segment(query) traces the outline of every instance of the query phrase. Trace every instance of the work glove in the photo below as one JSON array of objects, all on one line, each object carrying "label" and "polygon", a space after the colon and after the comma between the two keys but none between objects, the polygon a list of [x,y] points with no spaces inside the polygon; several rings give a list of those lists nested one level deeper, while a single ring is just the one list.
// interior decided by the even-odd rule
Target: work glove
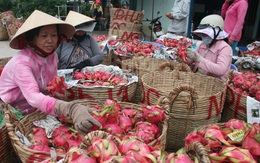
[{"label": "work glove", "polygon": [[91,63],[89,59],[87,59],[83,61],[76,65],[73,71],[75,72],[76,71],[81,71],[84,67],[89,66],[91,66]]},{"label": "work glove", "polygon": [[67,102],[59,100],[55,103],[55,112],[57,115],[68,116],[66,117],[71,117],[73,121],[75,129],[80,133],[84,135],[89,131],[90,131],[93,125],[95,125],[99,127],[101,126],[99,122],[89,114],[96,109],[91,108],[88,106],[84,106],[80,104],[73,102]]},{"label": "work glove", "polygon": [[68,96],[68,91],[66,89],[62,89],[61,92],[57,92],[57,91],[54,92],[55,98],[62,100],[66,100]]},{"label": "work glove", "polygon": [[188,49],[187,52],[187,57],[198,62],[200,62],[201,58],[200,54],[199,53],[194,51],[190,49]]}]

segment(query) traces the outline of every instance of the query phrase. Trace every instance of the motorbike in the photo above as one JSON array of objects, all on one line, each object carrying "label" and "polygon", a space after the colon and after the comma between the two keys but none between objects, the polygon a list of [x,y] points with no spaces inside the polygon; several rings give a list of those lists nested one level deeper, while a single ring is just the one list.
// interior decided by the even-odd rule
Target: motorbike
[{"label": "motorbike", "polygon": [[150,21],[150,25],[148,26],[150,30],[152,30],[153,41],[154,40],[155,40],[161,36],[165,34],[164,33],[161,22],[160,23],[160,18],[163,16],[159,16],[160,12],[159,10],[157,13],[157,17],[151,20],[147,19],[145,20]]}]

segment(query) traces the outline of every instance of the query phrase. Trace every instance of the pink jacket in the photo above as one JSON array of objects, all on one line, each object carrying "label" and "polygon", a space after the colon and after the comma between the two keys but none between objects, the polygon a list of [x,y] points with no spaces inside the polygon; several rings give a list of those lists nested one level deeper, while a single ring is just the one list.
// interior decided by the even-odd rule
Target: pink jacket
[{"label": "pink jacket", "polygon": [[203,74],[206,75],[212,76],[220,79],[225,82],[226,80],[226,76],[227,76],[231,66],[232,56],[232,50],[230,46],[224,41],[223,40],[219,40],[209,49],[207,45],[202,42],[196,50],[201,56],[202,57],[200,62],[199,63],[192,60],[188,59],[188,64],[190,64],[194,62],[195,66],[193,70],[195,72],[199,67],[202,71],[203,69]]},{"label": "pink jacket", "polygon": [[29,48],[25,48],[17,54],[6,64],[2,73],[0,77],[0,86],[1,84],[0,93],[0,98],[5,102],[10,104],[14,107],[20,108],[23,114],[27,114],[34,111],[36,107],[37,108],[46,113],[51,115],[55,115],[54,111],[54,107],[57,99],[47,96],[42,93],[47,84],[57,75],[57,68],[58,58],[56,53],[44,58],[36,54],[33,50]]},{"label": "pink jacket", "polygon": [[225,2],[222,6],[221,16],[225,19],[224,24],[224,29],[229,35],[229,39],[235,41],[240,41],[242,33],[243,25],[244,27],[244,22],[248,7],[248,0],[234,0],[234,1],[229,7],[229,3],[225,1]]}]

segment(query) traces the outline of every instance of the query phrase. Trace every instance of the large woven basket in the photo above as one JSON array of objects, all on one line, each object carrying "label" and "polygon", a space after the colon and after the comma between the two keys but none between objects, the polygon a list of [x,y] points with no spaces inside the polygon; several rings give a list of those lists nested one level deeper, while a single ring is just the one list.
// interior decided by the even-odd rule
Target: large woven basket
[{"label": "large woven basket", "polygon": [[0,19],[0,41],[8,40],[9,38],[7,31],[4,25],[2,23]]},{"label": "large woven basket", "polygon": [[221,117],[221,121],[224,122],[226,122],[233,118],[239,119],[245,121],[247,121],[246,106],[247,96],[237,93],[234,89],[230,87],[231,80],[233,76],[234,72],[234,70],[231,70],[228,75],[227,80],[227,91],[225,103]]},{"label": "large woven basket", "polygon": [[211,77],[199,74],[195,74],[191,72],[186,72],[174,71],[170,72],[162,71],[155,71],[155,72],[144,74],[142,78],[143,86],[143,102],[149,105],[153,104],[159,97],[164,96],[168,97],[171,102],[170,107],[170,111],[169,126],[167,136],[167,143],[166,149],[171,149],[176,150],[184,146],[184,139],[186,135],[196,127],[200,126],[204,124],[213,123],[217,122],[224,105],[224,101],[226,97],[226,86],[223,82],[216,78]]},{"label": "large woven basket", "polygon": [[[40,119],[45,119],[47,115],[39,111],[36,111],[28,115],[21,120],[19,122],[10,111],[11,106],[10,105],[6,105],[7,112],[6,110],[5,113],[6,125],[8,133],[8,134],[11,140],[12,145],[14,149],[14,150],[19,157],[22,162],[25,163],[33,163],[36,161],[40,162],[49,158],[51,158],[51,154],[47,152],[44,152],[30,149],[21,142],[19,138],[16,134],[15,132],[20,131],[24,136],[29,137],[28,135],[32,132],[34,125],[33,127],[33,122]],[[65,156],[64,155],[58,154],[56,158],[61,159]]]},{"label": "large woven basket", "polygon": [[134,98],[133,102],[138,103],[140,103],[142,98],[142,94],[141,77],[146,73],[163,70],[172,70],[170,71],[177,70],[182,71],[189,72],[191,71],[190,67],[186,64],[177,62],[174,62],[168,61],[164,59],[153,58],[147,57],[149,58],[139,58],[127,59],[122,61],[122,69],[126,70],[130,70],[130,71],[138,76],[139,80],[136,92]]},{"label": "large woven basket", "polygon": [[[27,163],[40,162],[47,159],[51,158],[51,154],[47,152],[44,152],[30,149],[23,144],[18,137],[15,132],[20,131],[24,136],[28,137],[28,135],[32,132],[33,128],[33,122],[40,119],[44,119],[46,118],[46,114],[38,110],[26,116],[26,117],[19,121],[17,120],[10,110],[11,106],[7,104],[5,104],[5,111],[6,125],[9,137],[10,137],[14,150],[21,160],[22,162]],[[166,135],[168,124],[167,124],[169,112],[167,112],[169,109],[169,101],[167,98],[163,97],[158,100],[158,104],[162,106],[165,111],[165,119],[161,125],[160,123],[160,126],[162,130],[162,134],[157,139],[150,143],[150,144],[154,146],[159,144],[160,143],[162,149],[164,149],[166,141]],[[101,105],[104,103],[100,101],[80,100],[75,101],[83,105],[87,105],[92,106],[97,105]],[[139,105],[130,103],[122,102],[123,103],[118,103],[120,104],[122,108],[137,108],[135,109],[142,107]],[[58,154],[57,157],[58,160],[64,158],[64,155]]]},{"label": "large woven basket", "polygon": [[[5,125],[5,124],[2,126],[0,126],[0,163],[6,163],[19,162],[19,159],[16,157],[15,152],[12,146],[11,141],[8,135],[7,129]],[[4,113],[2,109],[2,105],[4,104],[0,99],[0,111]]]},{"label": "large woven basket", "polygon": [[4,67],[7,63],[12,57],[7,57],[3,58],[0,58],[0,67]]},{"label": "large woven basket", "polygon": [[104,101],[107,99],[114,99],[120,101],[126,102],[130,102],[133,101],[133,97],[135,93],[137,85],[137,82],[135,82],[128,85],[118,86],[112,87],[114,88],[103,87],[83,88],[74,86],[68,89],[67,88],[68,95],[62,100],[70,101],[80,99],[97,100]]},{"label": "large woven basket", "polygon": [[[159,98],[156,104],[160,105],[165,112],[165,117],[164,121],[160,124],[159,125],[159,126],[161,130],[161,134],[158,138],[148,144],[152,146],[157,146],[161,148],[162,149],[164,149],[166,144],[166,137],[168,125],[169,115],[169,100],[165,97],[161,96],[163,97]],[[99,105],[97,106],[102,106],[103,102],[102,101],[84,100],[78,100],[76,101],[84,105],[92,106]],[[137,104],[126,102],[119,102],[120,105],[122,109],[131,108],[138,110],[136,109],[142,108],[142,106]],[[96,132],[98,132],[97,130]]]}]

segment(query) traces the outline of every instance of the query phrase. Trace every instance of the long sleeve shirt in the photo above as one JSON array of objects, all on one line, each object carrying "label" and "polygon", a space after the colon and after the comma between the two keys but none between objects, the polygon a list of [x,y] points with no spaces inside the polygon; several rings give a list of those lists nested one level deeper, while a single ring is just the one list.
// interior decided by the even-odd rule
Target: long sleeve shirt
[{"label": "long sleeve shirt", "polygon": [[4,102],[9,104],[21,110],[23,114],[27,114],[33,112],[36,108],[48,114],[55,116],[54,109],[57,99],[51,97],[43,94],[44,89],[57,73],[57,68],[58,58],[55,52],[46,58],[44,58],[35,53],[31,48],[25,48],[12,57],[12,59],[6,64],[0,77],[0,97]]},{"label": "long sleeve shirt", "polygon": [[198,68],[202,70],[203,74],[206,75],[212,76],[220,79],[224,82],[226,81],[226,77],[228,74],[231,66],[232,58],[232,49],[225,41],[221,40],[216,42],[213,46],[209,48],[207,45],[202,42],[196,50],[201,56],[201,58],[200,62],[195,62],[192,60],[188,59],[188,64],[190,64],[194,62],[195,66],[194,66],[193,70],[195,73]]},{"label": "long sleeve shirt", "polygon": [[244,24],[245,18],[247,12],[248,6],[248,0],[234,0],[234,2],[230,5],[229,6],[229,2],[225,1],[225,2],[222,6],[221,15],[224,19],[224,29],[229,35],[228,39],[235,41],[240,41]]},{"label": "long sleeve shirt", "polygon": [[[94,39],[92,36],[88,35],[87,34],[83,41],[79,42],[74,41],[72,40],[69,42],[65,41],[60,44],[56,51],[58,55],[59,60],[59,64],[58,69],[63,69],[72,68],[77,64],[81,62],[86,59],[88,59],[89,60],[91,65],[88,66],[94,66],[100,64],[103,60],[103,53],[100,48],[98,44]],[[84,51],[82,53],[78,53],[75,51],[80,50]]]},{"label": "long sleeve shirt", "polygon": [[168,31],[170,32],[177,33],[182,33],[186,31],[187,20],[188,14],[189,16],[190,4],[190,0],[175,0],[174,6],[173,7],[171,11],[173,18],[170,23],[168,27]]}]

